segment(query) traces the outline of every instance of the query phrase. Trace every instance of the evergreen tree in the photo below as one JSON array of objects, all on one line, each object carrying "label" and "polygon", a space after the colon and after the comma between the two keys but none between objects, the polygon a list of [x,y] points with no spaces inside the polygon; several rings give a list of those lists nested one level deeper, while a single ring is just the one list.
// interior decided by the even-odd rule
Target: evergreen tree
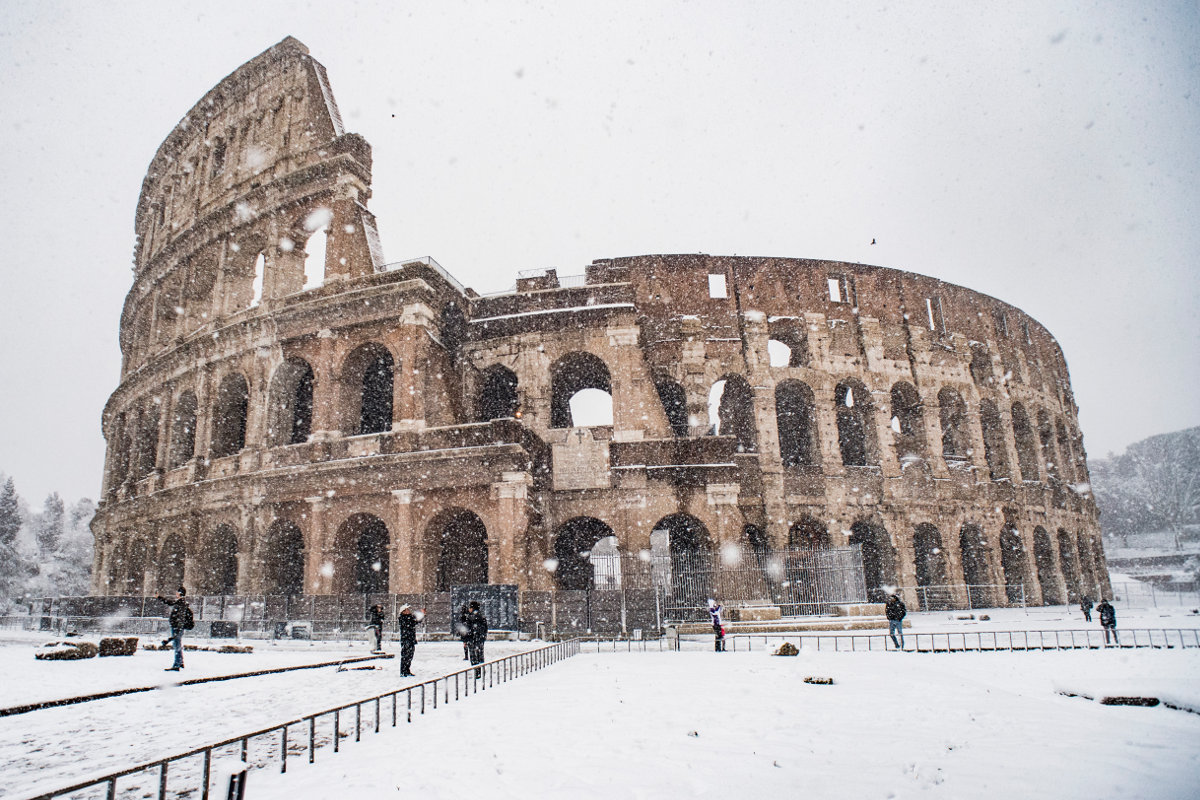
[{"label": "evergreen tree", "polygon": [[15,545],[16,536],[20,529],[22,523],[14,481],[10,476],[0,491],[0,546],[11,547]]},{"label": "evergreen tree", "polygon": [[37,531],[37,540],[40,553],[44,557],[50,556],[56,553],[63,533],[65,513],[64,503],[57,492],[52,492],[45,500],[41,517]]}]

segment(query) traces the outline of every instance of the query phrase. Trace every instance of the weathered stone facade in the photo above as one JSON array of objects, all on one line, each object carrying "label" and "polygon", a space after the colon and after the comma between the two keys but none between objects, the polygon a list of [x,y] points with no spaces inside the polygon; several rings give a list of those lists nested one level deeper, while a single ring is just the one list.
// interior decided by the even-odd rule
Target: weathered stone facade
[{"label": "weathered stone facade", "polygon": [[[371,150],[362,137],[344,132],[324,69],[290,37],[240,68],[198,102],[161,146],[145,179],[136,217],[135,279],[121,319],[122,377],[102,416],[108,446],[103,502],[94,521],[96,594],[148,593],[183,582],[195,593],[433,592],[453,583],[508,583],[535,590],[580,585],[579,552],[612,535],[623,554],[652,549],[651,531],[667,531],[671,550],[705,550],[732,542],[753,549],[862,545],[868,585],[945,586],[961,602],[969,585],[1008,584],[1034,603],[1107,593],[1108,581],[1065,359],[1050,333],[1018,309],[964,288],[892,269],[829,261],[696,255],[646,256],[595,260],[581,280],[543,273],[518,278],[516,291],[485,297],[462,287],[431,259],[386,265],[369,210]],[[583,389],[611,397],[613,424],[575,427],[570,398]]]}]

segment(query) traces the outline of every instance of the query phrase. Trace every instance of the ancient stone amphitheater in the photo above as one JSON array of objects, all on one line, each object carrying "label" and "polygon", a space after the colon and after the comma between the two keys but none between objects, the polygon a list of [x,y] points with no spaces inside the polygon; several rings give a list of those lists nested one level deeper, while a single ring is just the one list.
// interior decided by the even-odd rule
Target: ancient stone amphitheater
[{"label": "ancient stone amphitheater", "polygon": [[938,589],[949,605],[1060,602],[1109,589],[1066,360],[1050,333],[1020,310],[985,295],[912,273],[858,264],[790,258],[653,255],[595,260],[580,276],[521,274],[513,291],[484,296],[462,286],[431,258],[387,264],[370,211],[371,148],[343,127],[324,68],[290,37],[228,75],[190,110],[153,156],[136,210],[135,276],[121,318],[122,376],[102,416],[108,446],[102,505],[95,519],[95,594],[139,596],[184,583],[193,594],[312,595],[439,592],[460,584],[507,584],[527,593],[595,588],[602,560],[666,552],[674,556],[858,548],[868,593],[898,585],[913,603],[932,604],[921,590]]}]

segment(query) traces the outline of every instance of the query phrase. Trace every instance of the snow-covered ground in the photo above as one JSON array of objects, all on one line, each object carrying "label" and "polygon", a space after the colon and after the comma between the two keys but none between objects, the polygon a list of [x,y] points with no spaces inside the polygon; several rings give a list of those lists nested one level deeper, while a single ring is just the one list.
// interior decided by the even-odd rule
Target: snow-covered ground
[{"label": "snow-covered ground", "polygon": [[[266,768],[250,773],[248,800],[351,797],[647,797],[803,794],[818,797],[1195,797],[1200,771],[1200,715],[1171,709],[1115,707],[1061,695],[1153,695],[1200,710],[1200,650],[1130,650],[956,654],[802,652],[795,658],[772,657],[763,649],[715,655],[708,636],[684,642],[684,652],[589,652],[417,718],[412,724],[343,742],[341,753],[320,749],[314,766],[291,758],[286,776]],[[125,687],[162,684],[161,690],[0,718],[0,797],[19,798],[138,762],[167,756],[462,668],[461,645],[423,642],[417,649],[416,679],[402,679],[397,660],[375,662],[376,670],[339,670],[329,667],[189,686],[175,686],[166,651],[79,662],[34,662],[41,634],[0,632],[0,707]],[[184,679],[366,655],[363,643],[256,642],[253,655],[188,652]],[[914,614],[912,630],[1091,628],[1074,608],[986,611],[988,621],[957,612]],[[1126,609],[1120,627],[1200,627],[1200,618],[1184,609]],[[490,659],[541,643],[494,643],[487,646]],[[832,677],[833,686],[805,685],[804,676]],[[142,788],[157,788],[157,776],[145,776]]]}]

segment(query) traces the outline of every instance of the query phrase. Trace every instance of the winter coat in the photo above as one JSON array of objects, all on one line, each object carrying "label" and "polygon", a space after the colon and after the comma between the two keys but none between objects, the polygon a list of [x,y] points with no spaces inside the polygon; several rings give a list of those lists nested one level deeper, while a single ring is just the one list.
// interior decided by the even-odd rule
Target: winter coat
[{"label": "winter coat", "polygon": [[1093,608],[1093,604],[1090,598],[1085,596],[1080,603],[1081,608],[1085,613],[1089,611]]},{"label": "winter coat", "polygon": [[718,604],[708,608],[714,630],[720,630],[722,627],[721,613],[724,607]]},{"label": "winter coat", "polygon": [[1116,628],[1115,608],[1106,601],[1102,601],[1097,607],[1099,614],[1101,625],[1105,627]]},{"label": "winter coat", "polygon": [[468,606],[464,605],[460,611],[459,622],[456,629],[460,639],[465,645],[470,639],[468,621],[470,613]]},{"label": "winter coat", "polygon": [[415,645],[416,641],[416,626],[422,621],[423,616],[416,613],[403,613],[398,616],[399,637],[401,644],[406,644]]},{"label": "winter coat", "polygon": [[465,618],[465,624],[467,631],[465,638],[466,642],[482,645],[486,640],[488,629],[488,623],[481,611],[476,610],[468,612]]},{"label": "winter coat", "polygon": [[368,625],[370,627],[377,627],[382,629],[384,621],[384,617],[382,609],[374,607],[368,610],[368,616],[369,620]]},{"label": "winter coat", "polygon": [[185,598],[182,597],[177,600],[170,600],[159,595],[157,599],[172,607],[168,617],[169,624],[172,631],[181,631],[186,629],[186,622],[188,614],[190,610]]},{"label": "winter coat", "polygon": [[901,620],[905,617],[907,612],[906,607],[902,600],[897,596],[893,595],[887,599],[885,612],[887,620],[897,621]]}]

